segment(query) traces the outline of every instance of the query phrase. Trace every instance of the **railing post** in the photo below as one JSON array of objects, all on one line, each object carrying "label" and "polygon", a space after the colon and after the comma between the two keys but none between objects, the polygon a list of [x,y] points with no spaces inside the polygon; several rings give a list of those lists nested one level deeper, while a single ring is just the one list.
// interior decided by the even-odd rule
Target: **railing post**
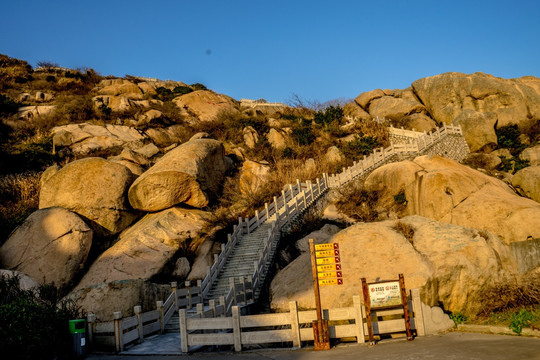
[{"label": "railing post", "polygon": [[177,312],[179,308],[178,303],[177,285],[177,282],[171,282],[171,291],[174,295],[174,299],[175,312]]},{"label": "railing post", "polygon": [[353,304],[355,315],[355,322],[357,333],[356,338],[357,336],[357,343],[364,343],[365,339],[364,327],[363,322],[363,315],[364,311],[363,310],[363,306],[361,303],[360,296],[356,295],[354,296],[353,297]]},{"label": "railing post", "polygon": [[423,309],[420,297],[420,292],[418,288],[413,288],[415,289],[411,289],[412,306],[413,308],[414,320],[417,336],[425,336],[425,326],[424,322]]},{"label": "railing post", "polygon": [[215,300],[209,300],[209,307],[212,311],[212,317],[215,318],[216,316],[216,305]]},{"label": "railing post", "polygon": [[141,312],[142,312],[142,310],[141,306],[137,305],[139,306],[134,306],[134,314],[136,315],[137,319],[137,326],[139,334],[139,341],[141,344],[144,340],[143,328]]},{"label": "railing post", "polygon": [[123,351],[122,320],[122,313],[120,312],[114,312],[113,315],[114,327],[115,341],[116,351],[119,352]]},{"label": "railing post", "polygon": [[233,304],[236,305],[237,305],[236,288],[235,282],[235,278],[234,277],[230,277],[229,280],[230,287],[234,290],[232,291],[233,295]]},{"label": "railing post", "polygon": [[205,318],[204,304],[200,303],[199,302],[196,306],[196,310],[198,315],[200,315],[201,318]]},{"label": "railing post", "polygon": [[192,308],[191,291],[191,281],[185,281],[185,287],[187,291],[187,304],[186,309],[190,309]]},{"label": "railing post", "polygon": [[265,202],[266,217],[267,221],[270,217],[269,211],[269,207],[268,203]]},{"label": "railing post", "polygon": [[240,312],[238,306],[233,306],[232,309],[233,332],[234,349],[236,353],[237,352],[242,350],[241,337],[240,316]]},{"label": "railing post", "polygon": [[250,232],[249,221],[249,217],[245,219],[246,231],[247,234],[251,233]]},{"label": "railing post", "polygon": [[249,277],[246,277],[247,286],[246,287],[246,299],[248,299],[247,294],[248,290],[251,291],[251,299],[254,303],[255,299],[255,291],[253,287],[253,280],[251,276],[247,276]]},{"label": "railing post", "polygon": [[276,217],[276,219],[279,219],[279,211],[278,207],[277,198],[276,196],[273,197],[274,201],[274,206]]},{"label": "railing post", "polygon": [[238,225],[240,228],[240,234],[243,234],[244,233],[243,228],[243,221],[242,217],[239,217]]},{"label": "railing post", "polygon": [[182,308],[179,312],[179,321],[181,345],[181,350],[184,354],[188,352],[188,332],[187,327],[186,310]]},{"label": "railing post", "polygon": [[301,346],[300,323],[299,325],[298,308],[297,303],[296,301],[292,301],[290,302],[289,303],[290,313],[291,331],[293,346],[295,348],[300,348]]},{"label": "railing post", "polygon": [[95,329],[96,315],[92,313],[89,313],[87,316],[88,328],[88,341],[90,346],[93,346],[94,344],[94,337]]},{"label": "railing post", "polygon": [[255,210],[255,214],[257,227],[261,226],[260,225],[260,220],[259,211],[257,210]]},{"label": "railing post", "polygon": [[163,301],[156,301],[156,307],[159,312],[160,331],[161,334],[164,333],[164,327],[165,325],[164,320]]},{"label": "railing post", "polygon": [[227,316],[227,311],[225,298],[224,296],[220,296],[219,299],[219,303],[223,308],[223,314],[220,316],[225,317]]},{"label": "railing post", "polygon": [[247,305],[247,299],[246,286],[246,282],[245,277],[240,277],[241,286],[241,290],[243,295],[243,302],[242,300],[243,305]]}]

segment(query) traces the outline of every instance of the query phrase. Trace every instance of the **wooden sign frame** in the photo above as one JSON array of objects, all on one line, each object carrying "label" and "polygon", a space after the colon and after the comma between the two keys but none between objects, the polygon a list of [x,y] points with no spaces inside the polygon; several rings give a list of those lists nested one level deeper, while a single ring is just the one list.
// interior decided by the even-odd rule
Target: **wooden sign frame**
[{"label": "wooden sign frame", "polygon": [[[382,310],[402,307],[404,312],[404,318],[407,340],[412,342],[413,338],[410,323],[410,315],[409,313],[407,296],[403,274],[399,274],[398,280],[391,280],[367,283],[366,278],[361,278],[365,305],[366,309],[366,320],[368,331],[369,340],[371,345],[375,344],[371,314],[371,310]],[[399,282],[401,302],[402,304],[386,306],[376,306],[372,307],[370,294],[369,293],[369,285],[387,284],[397,282]]]}]

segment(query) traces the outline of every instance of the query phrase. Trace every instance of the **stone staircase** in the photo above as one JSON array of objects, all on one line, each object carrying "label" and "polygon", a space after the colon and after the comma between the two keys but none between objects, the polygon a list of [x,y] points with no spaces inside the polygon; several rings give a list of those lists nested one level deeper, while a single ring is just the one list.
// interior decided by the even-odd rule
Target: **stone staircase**
[{"label": "stone staircase", "polygon": [[[255,270],[255,263],[259,258],[260,252],[263,247],[272,223],[267,221],[260,226],[254,231],[248,234],[243,234],[236,246],[231,253],[219,275],[212,285],[205,300],[205,304],[210,300],[214,300],[218,301],[221,296],[225,297],[230,289],[230,278],[251,277]],[[258,299],[258,290],[254,297]],[[263,271],[264,277],[267,271]],[[261,282],[265,281],[261,277]]]}]

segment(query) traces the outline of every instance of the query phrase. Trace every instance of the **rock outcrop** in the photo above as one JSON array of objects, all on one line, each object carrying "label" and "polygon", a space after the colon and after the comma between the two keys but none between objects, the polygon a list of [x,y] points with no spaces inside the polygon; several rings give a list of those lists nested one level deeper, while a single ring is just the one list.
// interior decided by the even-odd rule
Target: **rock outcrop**
[{"label": "rock outcrop", "polygon": [[227,168],[223,144],[217,140],[207,139],[195,139],[181,145],[170,151],[161,158],[148,170],[135,180],[129,190],[129,202],[134,208],[145,211],[159,211],[181,203],[200,208],[206,206],[211,198],[218,194],[221,182]]},{"label": "rock outcrop", "polygon": [[512,185],[520,191],[524,195],[540,203],[540,166],[531,166],[523,169],[517,172],[512,178]]},{"label": "rock outcrop", "polygon": [[237,106],[237,102],[231,97],[206,90],[199,90],[174,98],[173,101],[180,109],[186,118],[194,118],[203,121],[214,121],[219,112],[226,111],[234,113],[238,113]]},{"label": "rock outcrop", "polygon": [[263,164],[255,162],[250,160],[245,160],[240,171],[239,185],[239,189],[242,194],[252,194],[256,193],[264,188],[267,183],[270,173],[270,166],[267,164]]},{"label": "rock outcrop", "polygon": [[395,202],[394,197],[403,191],[407,202],[405,213],[411,215],[415,214],[444,222],[488,231],[498,236],[503,243],[508,244],[526,240],[529,235],[535,238],[540,237],[540,230],[536,219],[540,219],[540,203],[518,196],[501,181],[453,161],[436,156],[420,156],[413,160],[388,164],[376,169],[367,178],[365,182],[367,190],[381,191],[380,203],[389,207]]},{"label": "rock outcrop", "polygon": [[29,216],[22,225],[18,227],[0,249],[0,263],[3,268],[23,272],[40,284],[53,283],[58,287],[68,286],[76,275],[85,264],[92,242],[93,233],[89,226],[76,214],[63,208],[55,207],[36,211]]},{"label": "rock outcrop", "polygon": [[98,322],[113,321],[113,313],[120,311],[124,317],[132,316],[134,306],[141,306],[143,312],[145,312],[156,309],[156,301],[164,301],[170,292],[169,287],[152,283],[147,280],[139,279],[113,281],[106,283],[102,283],[78,289],[71,293],[65,298],[74,301],[84,314],[92,313],[95,315]]},{"label": "rock outcrop", "polygon": [[134,179],[133,175],[125,166],[96,157],[77,160],[68,164],[58,171],[45,182],[41,188],[39,205],[40,209],[57,206],[71,210],[91,221],[90,225],[101,234],[116,234],[123,230],[133,222],[137,216],[126,200],[127,191]]},{"label": "rock outcrop", "polygon": [[[337,242],[340,248],[344,285],[337,290],[333,287],[321,287],[321,298],[326,307],[336,307],[349,306],[353,295],[362,294],[361,278],[366,277],[369,282],[387,279],[396,279],[399,273],[404,273],[407,288],[420,288],[422,301],[431,306],[441,303],[446,310],[476,315],[479,311],[480,289],[507,275],[516,273],[517,265],[510,252],[497,237],[468,228],[450,224],[446,224],[417,216],[411,216],[400,220],[371,223],[359,223],[344,230],[332,237],[331,242]],[[273,309],[284,310],[288,309],[288,301],[297,300],[299,307],[313,308],[314,304],[309,253],[304,253],[276,275],[271,284],[270,289]],[[414,235],[407,237],[399,227],[399,223],[414,229]]]},{"label": "rock outcrop", "polygon": [[209,224],[210,214],[199,210],[191,210],[175,207],[153,214],[148,214],[128,229],[120,234],[117,242],[98,257],[77,286],[77,290],[96,284],[128,279],[149,279],[163,270],[180,248],[188,246],[192,239],[196,238],[202,229]]}]

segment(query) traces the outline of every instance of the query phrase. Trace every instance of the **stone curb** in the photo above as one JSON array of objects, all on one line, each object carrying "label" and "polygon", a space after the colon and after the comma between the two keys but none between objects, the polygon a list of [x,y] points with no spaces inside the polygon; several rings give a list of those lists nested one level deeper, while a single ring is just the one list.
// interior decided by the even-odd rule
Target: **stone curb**
[{"label": "stone curb", "polygon": [[[483,333],[498,334],[519,336],[509,328],[505,326],[483,325],[459,324],[457,327],[457,331]],[[540,338],[540,330],[535,330],[528,328],[523,328],[521,335],[522,336],[536,337]]]}]

